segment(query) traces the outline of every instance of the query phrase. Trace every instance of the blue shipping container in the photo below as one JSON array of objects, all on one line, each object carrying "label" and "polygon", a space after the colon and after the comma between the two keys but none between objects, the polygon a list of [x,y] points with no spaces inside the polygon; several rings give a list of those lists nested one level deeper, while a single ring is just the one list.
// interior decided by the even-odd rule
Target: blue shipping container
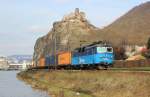
[{"label": "blue shipping container", "polygon": [[[46,57],[46,62],[45,63],[46,63],[46,66],[48,66],[51,65],[52,66],[52,65],[55,65],[55,56],[48,56]],[[56,60],[56,64],[57,64],[57,60]],[[56,58],[57,59],[57,58]]]}]

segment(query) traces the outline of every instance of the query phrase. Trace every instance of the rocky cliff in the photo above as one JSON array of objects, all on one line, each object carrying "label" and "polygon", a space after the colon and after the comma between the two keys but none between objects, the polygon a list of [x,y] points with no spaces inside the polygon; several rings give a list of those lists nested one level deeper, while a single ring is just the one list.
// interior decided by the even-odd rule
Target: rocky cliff
[{"label": "rocky cliff", "polygon": [[48,55],[52,55],[55,51],[66,51],[71,50],[77,47],[78,47],[83,44],[87,44],[97,40],[99,40],[96,33],[99,29],[94,26],[88,22],[88,21],[84,12],[80,12],[78,8],[75,11],[75,12],[69,14],[63,17],[64,18],[60,21],[58,21],[53,24],[53,28],[49,31],[47,35],[44,36],[37,39],[34,49],[34,53],[33,60],[37,60],[41,57],[44,57]]}]

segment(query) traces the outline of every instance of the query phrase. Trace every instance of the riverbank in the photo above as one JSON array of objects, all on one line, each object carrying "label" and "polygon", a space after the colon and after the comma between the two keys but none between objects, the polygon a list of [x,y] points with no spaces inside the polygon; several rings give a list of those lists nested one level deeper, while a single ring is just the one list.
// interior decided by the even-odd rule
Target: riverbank
[{"label": "riverbank", "polygon": [[141,72],[129,71],[131,72],[121,71],[51,71],[39,70],[37,71],[27,71],[21,72],[18,74],[18,78],[32,85],[32,87],[41,89],[47,91],[51,96],[52,97],[149,97],[150,95],[150,72]]}]

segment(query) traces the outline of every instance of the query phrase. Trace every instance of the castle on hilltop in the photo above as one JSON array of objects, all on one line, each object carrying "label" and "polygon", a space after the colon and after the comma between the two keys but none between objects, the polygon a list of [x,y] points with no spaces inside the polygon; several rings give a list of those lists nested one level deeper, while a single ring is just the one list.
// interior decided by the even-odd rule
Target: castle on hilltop
[{"label": "castle on hilltop", "polygon": [[85,19],[86,16],[84,12],[80,12],[79,8],[76,8],[75,11],[69,14],[64,16],[62,20],[64,21],[68,21],[68,20],[72,21],[75,20],[79,20],[86,21],[86,17]]}]

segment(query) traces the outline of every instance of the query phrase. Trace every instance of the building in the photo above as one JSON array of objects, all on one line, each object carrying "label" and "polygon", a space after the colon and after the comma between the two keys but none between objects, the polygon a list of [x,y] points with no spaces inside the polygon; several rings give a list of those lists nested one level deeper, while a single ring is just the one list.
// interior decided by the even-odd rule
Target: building
[{"label": "building", "polygon": [[7,58],[3,57],[0,57],[0,70],[8,70],[9,66]]},{"label": "building", "polygon": [[29,68],[30,68],[31,64],[31,62],[27,61],[22,62],[24,63],[10,63],[9,65],[9,69],[12,70],[25,70]]},{"label": "building", "polygon": [[29,68],[32,63],[32,56],[30,55],[11,55],[13,56],[8,56],[9,64],[9,69],[12,70],[25,70]]}]

